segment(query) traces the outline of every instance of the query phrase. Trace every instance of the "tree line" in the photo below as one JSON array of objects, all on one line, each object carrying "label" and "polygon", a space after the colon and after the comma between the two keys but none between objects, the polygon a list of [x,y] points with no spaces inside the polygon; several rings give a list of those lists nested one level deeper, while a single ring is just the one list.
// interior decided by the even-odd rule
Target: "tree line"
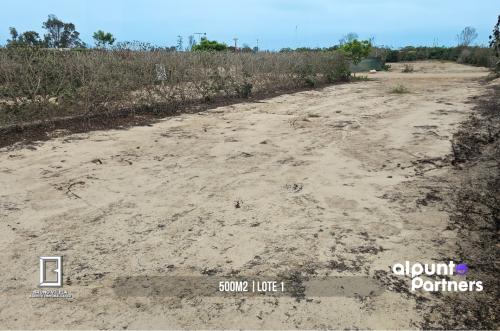
[{"label": "tree line", "polygon": [[[60,20],[57,16],[50,14],[42,26],[46,33],[41,37],[38,32],[31,30],[20,33],[15,27],[9,27],[10,37],[7,41],[7,47],[26,46],[52,48],[86,48],[89,46],[80,39],[80,34],[73,23]],[[113,45],[116,39],[114,37],[111,33],[98,30],[93,35],[96,48],[104,48]]]},{"label": "tree line", "polygon": [[[51,48],[85,48],[90,47],[80,39],[80,34],[73,23],[63,21],[51,13],[46,21],[41,24],[46,33],[41,37],[38,32],[32,30],[19,33],[15,27],[9,27],[10,37],[7,41],[7,47],[25,46]],[[150,45],[152,44],[135,41],[133,42],[125,42],[117,43],[117,49],[130,49],[145,50],[162,49],[172,51],[227,51],[256,52],[260,50],[256,47],[252,48],[245,43],[242,47],[237,49],[224,43],[202,37],[198,43],[192,34],[188,40],[188,46],[183,50],[183,36],[177,36],[177,42],[176,46],[161,48]],[[313,51],[336,50],[340,49],[351,55],[354,62],[359,62],[361,57],[367,57],[373,44],[373,38],[366,40],[360,40],[356,33],[352,32],[345,35],[340,39],[338,44],[327,48],[313,48],[303,47],[295,49],[287,48],[280,49],[281,52],[298,51]],[[463,29],[456,37],[457,41],[457,47],[470,47],[477,38],[478,34],[475,28],[468,26]],[[99,30],[93,34],[94,43],[96,48],[107,48],[115,44],[116,39],[111,33]],[[497,23],[490,38],[489,46],[498,52],[499,39],[498,30],[499,23]],[[397,50],[391,50],[393,53]]]}]

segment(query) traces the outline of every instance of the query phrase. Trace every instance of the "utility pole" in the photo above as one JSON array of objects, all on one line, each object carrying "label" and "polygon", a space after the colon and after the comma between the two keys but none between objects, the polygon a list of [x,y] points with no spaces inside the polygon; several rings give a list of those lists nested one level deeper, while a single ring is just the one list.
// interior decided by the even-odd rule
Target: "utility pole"
[{"label": "utility pole", "polygon": [[202,36],[201,38],[202,34],[206,40],[206,32],[196,32],[198,33],[194,33],[194,35],[199,35],[199,40],[201,43]]},{"label": "utility pole", "polygon": [[257,37],[256,43],[257,51],[259,50],[259,40]]},{"label": "utility pole", "polygon": [[232,39],[234,40],[235,53],[236,51],[237,53],[237,44],[238,38],[236,37]]}]

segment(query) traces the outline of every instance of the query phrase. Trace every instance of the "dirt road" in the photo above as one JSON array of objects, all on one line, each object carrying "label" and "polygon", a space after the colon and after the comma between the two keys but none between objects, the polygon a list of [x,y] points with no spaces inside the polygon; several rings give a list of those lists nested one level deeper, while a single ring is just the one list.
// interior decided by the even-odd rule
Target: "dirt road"
[{"label": "dirt road", "polygon": [[[392,71],[370,75],[371,80],[335,86],[169,118],[151,126],[71,135],[27,146],[0,149],[0,275],[1,287],[0,326],[4,328],[267,328],[355,328],[418,328],[429,306],[439,304],[439,298],[409,295],[388,269],[396,261],[433,262],[454,258],[455,231],[447,230],[448,215],[440,204],[440,187],[446,185],[447,165],[451,134],[472,108],[469,98],[483,94],[478,78],[486,76],[487,70],[450,63],[424,62],[415,64],[415,73],[401,73],[400,65],[394,65]],[[299,286],[303,280],[339,276],[346,284],[357,278],[356,288],[335,294],[316,293],[278,297],[240,296],[227,298],[216,295],[171,297],[165,294],[140,297],[140,291],[123,292],[116,279],[123,276],[156,277],[168,282],[178,276],[208,277],[232,275],[269,278],[290,275],[290,286]],[[28,298],[39,282],[38,257],[55,255],[64,257],[64,289],[72,294],[72,299]],[[410,93],[391,93],[392,88],[402,83]]]}]

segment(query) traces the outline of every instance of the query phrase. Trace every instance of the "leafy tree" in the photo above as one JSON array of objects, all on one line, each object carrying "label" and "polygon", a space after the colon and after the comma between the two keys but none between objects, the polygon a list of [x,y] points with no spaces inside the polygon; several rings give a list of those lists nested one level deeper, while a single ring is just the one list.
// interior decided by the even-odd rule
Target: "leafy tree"
[{"label": "leafy tree", "polygon": [[64,48],[85,47],[85,43],[80,40],[79,36],[79,32],[75,30],[75,25],[72,23],[66,23],[60,20],[54,15],[49,15],[47,20],[43,24],[43,28],[47,30],[47,32],[44,36],[44,40],[47,46],[51,48]]},{"label": "leafy tree", "polygon": [[116,40],[111,33],[107,32],[107,33],[101,30],[97,30],[93,35],[93,37],[96,47],[100,48],[104,48],[108,46],[111,46],[115,41]]},{"label": "leafy tree", "polygon": [[467,47],[471,45],[474,40],[478,37],[478,33],[477,33],[475,28],[468,26],[463,29],[460,34],[457,35],[458,45],[461,46]]},{"label": "leafy tree", "polygon": [[18,31],[14,27],[10,27],[9,30],[11,35],[11,39],[7,41],[9,47],[16,46],[43,46],[44,44],[40,37],[38,33],[34,31],[26,31],[19,35]]},{"label": "leafy tree", "polygon": [[346,44],[358,39],[358,34],[353,32],[350,32],[345,35],[339,40],[339,44],[342,45]]},{"label": "leafy tree", "polygon": [[177,38],[177,43],[176,47],[177,51],[182,51],[183,49],[183,37],[180,35],[178,35]]},{"label": "leafy tree", "polygon": [[11,38],[13,39],[9,40],[8,39],[8,43],[12,42],[16,42],[18,37],[18,33],[15,27],[9,27],[9,33],[11,34]]},{"label": "leafy tree", "polygon": [[224,43],[220,43],[216,41],[211,41],[206,38],[202,38],[199,44],[193,46],[192,50],[195,51],[224,51],[228,49],[228,46]]},{"label": "leafy tree", "polygon": [[355,65],[359,63],[364,58],[368,56],[371,50],[372,46],[370,41],[366,40],[360,41],[356,39],[351,41],[344,44],[339,48],[344,51]]},{"label": "leafy tree", "polygon": [[38,33],[34,31],[26,31],[21,34],[18,40],[21,44],[32,46],[41,46],[44,44],[40,37]]}]

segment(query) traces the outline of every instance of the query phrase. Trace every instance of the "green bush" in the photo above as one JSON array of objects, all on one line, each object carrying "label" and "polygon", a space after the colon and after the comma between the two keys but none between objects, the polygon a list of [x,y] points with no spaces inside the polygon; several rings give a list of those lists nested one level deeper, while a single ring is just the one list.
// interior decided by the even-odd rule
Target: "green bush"
[{"label": "green bush", "polygon": [[467,47],[463,46],[453,47],[415,47],[410,46],[397,50],[388,50],[386,54],[386,62],[407,62],[421,60],[433,60],[452,61],[465,64],[469,64],[478,66],[491,67],[494,63],[495,58],[493,52],[490,48],[482,47]]},{"label": "green bush", "polygon": [[227,45],[223,43],[220,43],[216,41],[211,41],[205,38],[202,38],[199,44],[197,44],[193,45],[192,50],[195,51],[224,51],[228,49]]},{"label": "green bush", "polygon": [[353,63],[353,64],[357,65],[361,60],[369,55],[372,47],[370,41],[366,40],[360,41],[356,39],[348,42],[341,45],[340,49],[346,53]]}]

